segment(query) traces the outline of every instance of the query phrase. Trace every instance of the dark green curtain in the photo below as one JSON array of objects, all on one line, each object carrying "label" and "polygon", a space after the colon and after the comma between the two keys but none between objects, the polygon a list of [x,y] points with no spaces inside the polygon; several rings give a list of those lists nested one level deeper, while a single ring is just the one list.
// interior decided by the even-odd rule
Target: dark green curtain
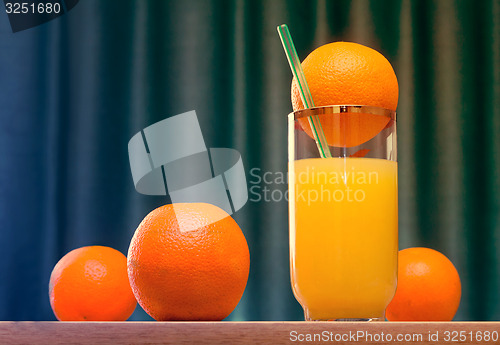
[{"label": "dark green curtain", "polygon": [[[500,134],[500,0],[463,1],[268,0],[236,1],[183,0],[171,1],[84,0],[64,16],[32,29],[11,33],[5,15],[0,24],[0,264],[0,320],[54,320],[47,296],[47,284],[52,267],[63,254],[76,247],[93,244],[110,245],[125,253],[136,226],[149,211],[169,200],[136,193],[128,166],[127,142],[135,133],[158,120],[195,109],[208,147],[236,148],[242,156],[251,193],[249,203],[235,215],[250,245],[251,271],[245,295],[229,320],[302,320],[302,311],[292,294],[289,281],[287,201],[280,197],[288,186],[278,179],[267,185],[261,179],[266,171],[268,179],[287,170],[287,113],[291,111],[290,94],[291,75],[276,30],[277,24],[288,23],[301,59],[319,45],[338,40],[358,42],[379,50],[391,61],[398,77],[400,89],[398,116],[400,247],[425,246],[440,250],[452,260],[461,275],[463,294],[456,320],[500,320],[500,251]],[[150,319],[139,308],[132,320]]]}]

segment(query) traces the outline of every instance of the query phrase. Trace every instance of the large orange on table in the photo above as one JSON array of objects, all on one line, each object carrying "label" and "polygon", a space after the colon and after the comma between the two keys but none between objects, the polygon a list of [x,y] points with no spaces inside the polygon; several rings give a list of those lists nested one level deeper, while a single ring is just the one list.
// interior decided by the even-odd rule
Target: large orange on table
[{"label": "large orange on table", "polygon": [[[385,108],[395,111],[398,103],[398,82],[392,66],[384,56],[375,50],[359,44],[348,42],[334,42],[320,47],[311,52],[302,63],[304,72],[315,106],[342,105],[365,105]],[[373,138],[389,123],[390,119],[381,115],[346,113],[333,116],[321,116],[320,121],[327,140],[330,146],[347,147],[357,146]],[[291,97],[294,112],[304,108],[295,78],[292,82]],[[312,132],[307,117],[299,120],[305,132],[312,136]]]},{"label": "large orange on table", "polygon": [[401,250],[398,257],[398,281],[396,294],[386,310],[386,318],[390,321],[451,321],[456,313],[459,306],[461,295],[461,284],[458,272],[450,260],[443,254],[433,249],[418,247]]},{"label": "large orange on table", "polygon": [[130,245],[128,255],[128,273],[132,288],[139,303],[146,312],[156,320],[222,320],[233,311],[243,294],[249,274],[249,252],[246,240],[240,228],[231,216],[216,206],[204,203],[177,203],[159,207],[148,214],[137,228]]},{"label": "large orange on table", "polygon": [[126,256],[113,248],[102,246],[88,246],[73,250],[66,254],[55,266],[50,277],[49,288],[50,303],[56,317],[61,321],[126,321],[133,312],[137,304],[128,281]]}]

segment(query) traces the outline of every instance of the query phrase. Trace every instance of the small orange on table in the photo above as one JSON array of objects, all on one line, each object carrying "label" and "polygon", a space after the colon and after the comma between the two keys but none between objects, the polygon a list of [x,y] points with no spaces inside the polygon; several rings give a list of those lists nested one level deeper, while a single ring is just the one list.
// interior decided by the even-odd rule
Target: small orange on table
[{"label": "small orange on table", "polygon": [[49,289],[50,304],[58,320],[63,321],[125,321],[131,316],[137,304],[129,283],[127,273],[126,256],[113,248],[102,246],[87,246],[70,251],[56,264],[50,276]]},{"label": "small orange on table", "polygon": [[396,293],[386,310],[386,318],[390,321],[451,321],[455,315],[460,304],[461,292],[461,284],[458,272],[450,260],[444,255],[436,250],[420,247],[401,250],[398,257],[398,281]]},{"label": "small orange on table", "polygon": [[146,216],[135,232],[128,251],[128,272],[132,288],[139,303],[148,314],[158,321],[179,320],[221,320],[227,317],[235,308],[243,294],[249,274],[249,252],[246,240],[240,228],[231,216],[217,206],[205,203],[177,203],[159,207]]},{"label": "small orange on table", "polygon": [[[320,47],[311,52],[302,63],[303,70],[316,107],[332,105],[362,105],[380,107],[395,111],[398,103],[398,82],[394,71],[388,60],[381,54],[375,50],[357,43],[345,42],[334,42]],[[360,145],[374,137],[389,124],[390,119],[381,115],[350,113],[342,113],[335,116],[319,116],[326,139],[330,146],[345,147],[351,147]],[[298,85],[295,78],[292,82],[291,94],[293,110],[297,111],[305,108],[301,100]],[[313,138],[313,135],[307,118],[303,118],[298,120],[306,133]]]}]

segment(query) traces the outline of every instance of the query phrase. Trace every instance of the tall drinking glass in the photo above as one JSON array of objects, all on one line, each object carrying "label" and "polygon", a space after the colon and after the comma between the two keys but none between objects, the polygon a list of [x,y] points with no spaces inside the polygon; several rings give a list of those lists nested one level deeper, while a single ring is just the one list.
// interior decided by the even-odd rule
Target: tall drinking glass
[{"label": "tall drinking glass", "polygon": [[[397,155],[396,134],[396,112],[386,109],[366,106],[347,105],[311,108],[289,114],[289,187],[290,261],[292,289],[296,298],[303,307],[306,320],[385,320],[385,309],[395,294],[397,279],[398,227]],[[333,158],[321,158],[309,125],[308,116],[318,115]]]}]

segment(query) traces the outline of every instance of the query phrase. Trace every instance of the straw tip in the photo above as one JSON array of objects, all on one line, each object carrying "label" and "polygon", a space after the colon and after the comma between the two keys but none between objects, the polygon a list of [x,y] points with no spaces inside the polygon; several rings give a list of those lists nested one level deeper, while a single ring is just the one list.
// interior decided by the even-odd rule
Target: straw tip
[{"label": "straw tip", "polygon": [[278,32],[279,31],[281,27],[281,29],[286,29],[287,27],[287,25],[285,24],[280,24],[282,25],[278,25],[277,28]]}]

